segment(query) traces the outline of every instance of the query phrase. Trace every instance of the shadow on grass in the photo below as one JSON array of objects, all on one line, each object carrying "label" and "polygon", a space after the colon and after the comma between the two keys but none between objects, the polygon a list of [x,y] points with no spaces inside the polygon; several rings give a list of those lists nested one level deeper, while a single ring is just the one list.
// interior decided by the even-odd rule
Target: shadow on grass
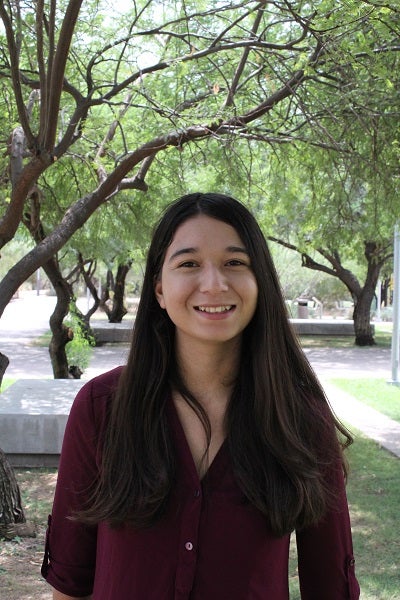
[{"label": "shadow on grass", "polygon": [[[323,335],[319,336],[303,336],[305,335],[299,337],[302,348],[355,348],[355,338],[351,336],[327,336]],[[391,332],[377,332],[374,338],[377,347],[382,348],[391,348]]]}]

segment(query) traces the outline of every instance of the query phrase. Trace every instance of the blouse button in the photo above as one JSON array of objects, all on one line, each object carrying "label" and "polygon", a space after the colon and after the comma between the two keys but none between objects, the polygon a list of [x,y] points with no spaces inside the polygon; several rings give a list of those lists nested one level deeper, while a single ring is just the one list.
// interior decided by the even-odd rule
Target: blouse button
[{"label": "blouse button", "polygon": [[189,551],[193,550],[193,544],[190,542],[186,542],[185,545],[185,549]]}]

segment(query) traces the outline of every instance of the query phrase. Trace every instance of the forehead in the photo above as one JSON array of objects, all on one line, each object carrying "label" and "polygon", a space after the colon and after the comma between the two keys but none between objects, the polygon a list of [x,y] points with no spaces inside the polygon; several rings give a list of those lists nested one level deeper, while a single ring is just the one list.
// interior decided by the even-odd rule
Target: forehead
[{"label": "forehead", "polygon": [[170,254],[171,251],[175,250],[177,246],[182,245],[194,247],[205,245],[212,248],[236,245],[244,246],[244,245],[238,233],[234,227],[224,221],[204,215],[196,215],[183,222],[176,230],[166,254]]}]

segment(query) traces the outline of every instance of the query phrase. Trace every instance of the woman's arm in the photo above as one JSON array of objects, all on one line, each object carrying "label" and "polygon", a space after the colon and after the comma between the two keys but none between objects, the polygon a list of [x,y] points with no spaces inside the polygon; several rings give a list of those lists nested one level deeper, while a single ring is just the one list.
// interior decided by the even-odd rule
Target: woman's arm
[{"label": "woman's arm", "polygon": [[353,554],[352,538],[344,478],[342,468],[339,464],[332,472],[330,478],[333,493],[336,497],[336,505],[330,508],[321,522],[297,533],[297,540],[299,575],[302,600],[317,600],[321,598],[325,600],[358,600],[360,593],[359,585],[355,573],[355,562]]},{"label": "woman's arm", "polygon": [[53,590],[53,600],[91,600],[93,596],[85,596],[84,598],[80,598],[69,596],[66,595],[54,589]]},{"label": "woman's arm", "polygon": [[[46,539],[45,554],[42,566],[42,575],[54,589],[53,596],[56,600],[75,598],[90,598],[93,588],[95,567],[97,528],[87,526],[69,517],[81,509],[88,501],[86,490],[90,489],[98,474],[96,459],[98,430],[97,425],[98,415],[94,413],[93,402],[93,383],[88,383],[80,390],[71,409],[64,436],[52,513],[49,518]],[[103,402],[99,401],[99,411]]]},{"label": "woman's arm", "polygon": [[98,526],[89,526],[75,519],[69,518],[90,504],[90,494],[99,475],[99,465],[101,461],[101,442],[107,422],[109,404],[120,373],[119,369],[100,375],[81,388],[71,408],[64,436],[52,513],[48,521],[45,551],[41,573],[54,590],[53,600],[70,600],[76,598],[91,600],[94,586],[96,563],[97,539]]}]

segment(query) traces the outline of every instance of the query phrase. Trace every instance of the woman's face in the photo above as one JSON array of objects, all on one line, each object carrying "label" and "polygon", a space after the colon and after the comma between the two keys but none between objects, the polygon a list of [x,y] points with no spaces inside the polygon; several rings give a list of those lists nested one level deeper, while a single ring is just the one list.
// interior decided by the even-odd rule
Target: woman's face
[{"label": "woman's face", "polygon": [[243,331],[253,317],[257,302],[258,288],[247,251],[236,230],[225,222],[203,215],[199,215],[189,219],[179,226],[171,243],[167,250],[159,279],[155,286],[156,297],[161,307],[166,310],[176,329],[176,342],[184,347],[197,342],[212,344],[224,344],[240,339]]}]

